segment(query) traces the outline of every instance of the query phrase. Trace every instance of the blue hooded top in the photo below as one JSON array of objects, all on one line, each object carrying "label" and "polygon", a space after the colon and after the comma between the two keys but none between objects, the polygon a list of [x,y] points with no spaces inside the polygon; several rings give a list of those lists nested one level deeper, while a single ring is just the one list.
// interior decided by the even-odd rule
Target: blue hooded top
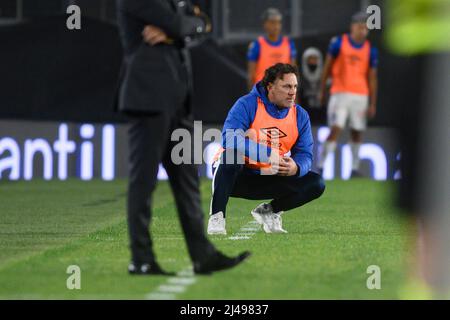
[{"label": "blue hooded top", "polygon": [[[260,162],[268,162],[271,151],[266,145],[259,144],[248,138],[243,133],[249,129],[256,115],[257,105],[257,97],[261,98],[269,115],[277,119],[284,119],[288,114],[290,108],[281,108],[270,102],[262,85],[259,81],[253,88],[250,93],[238,99],[230,110],[225,121],[222,132],[222,146],[226,149],[232,148],[253,160]],[[313,147],[314,143],[311,130],[309,115],[301,106],[296,104],[297,112],[297,124],[299,136],[291,151],[291,156],[299,168],[297,175],[301,177],[308,173],[311,169],[313,158]],[[230,130],[236,133],[233,135],[229,134]],[[269,151],[267,152],[258,152],[262,149]],[[248,169],[250,171],[258,172],[254,170]]]}]

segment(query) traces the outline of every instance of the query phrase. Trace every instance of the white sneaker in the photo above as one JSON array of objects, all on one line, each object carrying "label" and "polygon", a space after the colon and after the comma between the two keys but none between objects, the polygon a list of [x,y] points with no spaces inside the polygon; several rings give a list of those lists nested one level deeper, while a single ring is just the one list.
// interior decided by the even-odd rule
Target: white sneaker
[{"label": "white sneaker", "polygon": [[208,234],[212,235],[217,234],[222,234],[226,235],[227,233],[225,227],[226,223],[223,212],[221,211],[219,212],[211,215],[208,222],[208,228],[207,230]]},{"label": "white sneaker", "polygon": [[273,214],[273,210],[270,204],[264,203],[261,204],[256,207],[256,208],[251,211],[252,216],[254,217],[255,221],[262,225],[267,221],[268,215]]},{"label": "white sneaker", "polygon": [[270,217],[271,222],[263,224],[263,228],[266,233],[287,233],[287,231],[282,228],[282,221],[281,214],[284,212],[280,212],[271,214]]},{"label": "white sneaker", "polygon": [[271,205],[266,203],[262,203],[253,210],[251,212],[252,215],[257,222],[263,226],[263,230],[267,233],[287,233],[287,231],[282,228],[282,222],[281,215],[283,211],[276,213],[274,213]]}]

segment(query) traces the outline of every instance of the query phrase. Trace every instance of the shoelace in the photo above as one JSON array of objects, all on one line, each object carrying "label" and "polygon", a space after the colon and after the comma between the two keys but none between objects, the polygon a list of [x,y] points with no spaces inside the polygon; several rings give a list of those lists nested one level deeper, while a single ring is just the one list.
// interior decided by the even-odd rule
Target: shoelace
[{"label": "shoelace", "polygon": [[276,227],[281,228],[281,216],[278,214],[274,214],[273,221],[273,225]]},{"label": "shoelace", "polygon": [[212,218],[212,221],[211,219],[212,224],[218,224],[219,222],[219,217],[216,216]]}]

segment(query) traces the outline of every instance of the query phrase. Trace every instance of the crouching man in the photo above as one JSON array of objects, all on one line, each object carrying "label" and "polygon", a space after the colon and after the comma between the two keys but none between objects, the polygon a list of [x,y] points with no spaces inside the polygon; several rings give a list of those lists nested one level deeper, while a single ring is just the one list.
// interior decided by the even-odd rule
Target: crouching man
[{"label": "crouching man", "polygon": [[262,81],[255,84],[251,92],[237,100],[229,112],[222,131],[223,147],[217,155],[213,167],[213,191],[208,229],[208,234],[226,234],[226,225],[225,220],[226,208],[229,197],[234,197],[254,200],[273,199],[268,203],[262,203],[251,212],[256,221],[261,224],[266,233],[285,233],[282,224],[281,213],[299,207],[321,196],[325,188],[324,182],[320,175],[310,171],[313,158],[313,141],[309,116],[303,108],[295,103],[298,84],[296,68],[288,64],[279,63],[267,69]]}]

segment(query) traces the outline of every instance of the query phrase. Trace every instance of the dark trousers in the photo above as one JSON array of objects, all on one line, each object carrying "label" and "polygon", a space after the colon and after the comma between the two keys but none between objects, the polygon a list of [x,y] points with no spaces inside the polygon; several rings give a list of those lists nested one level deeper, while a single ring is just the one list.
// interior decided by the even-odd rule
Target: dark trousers
[{"label": "dark trousers", "polygon": [[213,183],[213,197],[211,206],[212,214],[222,211],[225,215],[227,203],[230,197],[243,198],[253,200],[259,200],[272,199],[271,204],[275,212],[290,210],[301,206],[321,196],[325,189],[325,184],[323,179],[318,173],[310,172],[303,177],[291,176],[263,175],[256,174],[252,171],[247,169],[241,164],[228,164],[225,159],[226,151],[222,155],[220,164],[215,169]]},{"label": "dark trousers", "polygon": [[172,191],[174,195],[179,217],[190,256],[193,262],[201,262],[216,251],[205,235],[203,213],[201,206],[201,200],[199,192],[199,180],[196,165],[186,164],[175,165],[171,160],[171,151],[176,142],[170,142],[170,135],[175,128],[183,128],[193,132],[193,121],[188,116],[180,114],[159,113],[151,116],[133,116],[128,133],[129,153],[129,179],[127,209],[128,213],[128,225],[132,258],[135,263],[151,263],[156,259],[152,246],[152,240],[149,229],[151,219],[152,193],[156,187],[159,163],[162,163],[168,174]]}]

